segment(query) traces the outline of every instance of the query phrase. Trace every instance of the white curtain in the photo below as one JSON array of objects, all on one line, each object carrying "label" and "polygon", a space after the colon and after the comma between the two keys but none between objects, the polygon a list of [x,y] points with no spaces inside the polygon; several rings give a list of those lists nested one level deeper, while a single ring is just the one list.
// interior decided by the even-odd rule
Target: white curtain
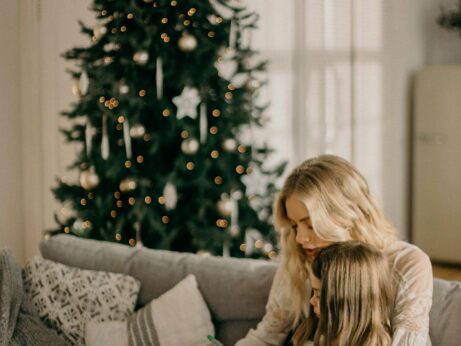
[{"label": "white curtain", "polygon": [[255,35],[253,43],[271,62],[268,73],[269,84],[264,93],[264,97],[272,102],[269,111],[271,121],[266,130],[259,135],[278,150],[273,160],[282,159],[289,160],[290,168],[307,158],[323,153],[333,153],[352,161],[366,177],[375,196],[382,202],[389,217],[405,235],[407,224],[408,168],[410,86],[412,73],[423,64],[425,56],[424,45],[424,25],[435,26],[436,13],[428,16],[429,1],[411,0],[402,2],[397,0],[246,0],[242,2],[262,15],[258,31]]}]

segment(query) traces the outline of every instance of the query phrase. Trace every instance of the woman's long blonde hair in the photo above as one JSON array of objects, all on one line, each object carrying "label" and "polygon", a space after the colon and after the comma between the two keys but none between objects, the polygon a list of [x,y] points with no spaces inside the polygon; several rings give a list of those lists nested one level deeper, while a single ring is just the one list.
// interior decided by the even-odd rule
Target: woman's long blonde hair
[{"label": "woman's long blonde hair", "polygon": [[312,273],[321,280],[320,305],[320,315],[313,345],[360,346],[390,346],[392,341],[390,320],[391,292],[391,285],[387,260],[381,252],[371,246],[355,241],[338,243],[321,250],[312,265]]},{"label": "woman's long blonde hair", "polygon": [[386,219],[381,209],[370,194],[368,184],[359,172],[347,161],[339,157],[331,155],[323,155],[305,161],[293,170],[286,180],[276,202],[274,210],[274,221],[276,226],[281,232],[282,258],[281,264],[288,277],[287,301],[292,302],[291,310],[294,314],[293,328],[310,312],[304,310],[308,299],[306,287],[310,262],[305,252],[295,240],[296,234],[287,215],[285,203],[289,197],[294,196],[304,203],[309,213],[314,231],[319,238],[331,242],[341,242],[349,240],[357,240],[373,246],[380,250],[384,249],[387,243],[396,239],[396,232],[394,228]]}]

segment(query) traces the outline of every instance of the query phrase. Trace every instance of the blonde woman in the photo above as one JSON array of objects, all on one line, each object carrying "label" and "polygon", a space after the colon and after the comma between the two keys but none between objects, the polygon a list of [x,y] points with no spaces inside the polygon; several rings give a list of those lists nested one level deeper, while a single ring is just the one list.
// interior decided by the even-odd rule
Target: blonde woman
[{"label": "blonde woman", "polygon": [[276,226],[281,232],[282,257],[280,266],[275,276],[266,309],[266,314],[256,328],[249,331],[246,337],[238,342],[236,346],[283,345],[289,333],[305,320],[309,321],[312,317],[309,311],[309,300],[311,296],[311,284],[309,278],[309,267],[320,250],[336,242],[355,240],[374,246],[388,258],[389,271],[394,284],[393,301],[391,308],[392,345],[412,345],[419,346],[430,345],[429,332],[429,313],[432,302],[432,270],[428,256],[415,246],[397,239],[396,230],[385,218],[381,209],[370,194],[366,181],[350,163],[338,156],[324,155],[306,161],[293,170],[286,180],[277,200],[274,217]]},{"label": "blonde woman", "polygon": [[359,346],[390,346],[392,341],[390,322],[391,285],[386,257],[379,251],[371,246],[357,241],[350,241],[335,244],[321,250],[314,260],[310,273],[313,294],[310,300],[315,315],[318,320],[316,325],[301,323],[298,327],[293,337],[293,344],[297,346],[306,344],[309,339],[314,339],[314,346],[327,345],[346,346],[350,345]]}]

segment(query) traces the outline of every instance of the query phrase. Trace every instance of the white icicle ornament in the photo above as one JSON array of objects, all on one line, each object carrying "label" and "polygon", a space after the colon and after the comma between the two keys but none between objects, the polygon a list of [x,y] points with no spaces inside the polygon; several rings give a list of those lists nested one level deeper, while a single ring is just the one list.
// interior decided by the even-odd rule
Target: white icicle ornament
[{"label": "white icicle ornament", "polygon": [[165,207],[167,210],[171,210],[176,208],[177,200],[178,199],[176,186],[169,182],[164,187],[163,195],[165,198]]}]

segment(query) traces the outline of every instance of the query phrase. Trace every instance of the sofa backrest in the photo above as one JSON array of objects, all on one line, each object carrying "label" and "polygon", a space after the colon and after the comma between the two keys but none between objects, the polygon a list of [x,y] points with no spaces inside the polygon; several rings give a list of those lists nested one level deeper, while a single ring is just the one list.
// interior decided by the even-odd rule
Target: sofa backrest
[{"label": "sofa backrest", "polygon": [[250,328],[254,327],[264,314],[270,288],[277,267],[276,263],[260,260],[214,257],[210,256],[206,257],[188,253],[181,253],[143,248],[132,248],[128,246],[114,243],[90,240],[62,234],[41,242],[40,247],[41,253],[44,258],[71,266],[85,269],[123,273],[130,275],[141,281],[141,289],[138,301],[138,305],[142,306],[167,291],[189,274],[195,274],[200,289],[213,317],[217,338],[227,345],[233,345],[237,340],[245,335]]},{"label": "sofa backrest", "polygon": [[[143,305],[167,291],[189,274],[195,274],[200,289],[213,317],[216,329],[217,338],[227,345],[232,345],[247,333],[263,317],[273,277],[277,268],[277,263],[259,260],[215,257],[205,257],[193,254],[181,253],[143,248],[139,249],[120,244],[84,239],[62,234],[41,242],[40,246],[42,257],[68,265],[86,269],[125,273],[139,279],[142,284],[138,304]],[[461,283],[434,279],[433,305],[430,314],[430,333],[433,346],[461,346]]]},{"label": "sofa backrest", "polygon": [[461,345],[461,282],[449,281],[437,279],[434,279],[434,291],[432,308],[430,314],[430,332],[432,344],[434,346],[457,346]]}]

